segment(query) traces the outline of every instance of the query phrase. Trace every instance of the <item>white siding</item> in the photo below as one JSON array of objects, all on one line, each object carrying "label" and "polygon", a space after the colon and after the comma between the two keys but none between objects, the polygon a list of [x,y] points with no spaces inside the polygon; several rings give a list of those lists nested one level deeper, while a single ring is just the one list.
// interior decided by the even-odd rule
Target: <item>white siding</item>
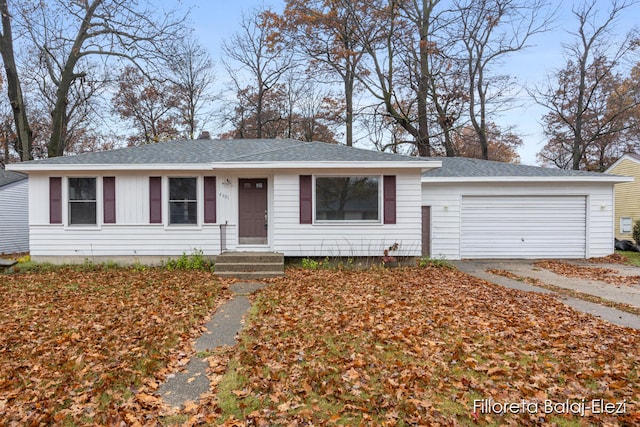
[{"label": "white siding", "polygon": [[28,180],[23,180],[0,187],[0,253],[10,253],[27,252],[29,248],[28,204]]},{"label": "white siding", "polygon": [[[52,261],[83,258],[101,260],[111,257],[135,262],[138,257],[161,257],[178,256],[196,249],[202,250],[205,255],[216,255],[223,250],[257,250],[282,252],[287,256],[381,256],[384,249],[396,243],[400,246],[395,255],[417,255],[421,254],[420,177],[419,172],[385,171],[385,175],[396,175],[397,224],[337,224],[299,225],[299,175],[311,173],[307,171],[274,172],[267,170],[253,170],[244,172],[217,172],[217,224],[203,224],[202,183],[199,179],[199,226],[167,226],[167,209],[166,178],[163,193],[163,224],[149,224],[149,176],[167,176],[167,172],[151,171],[144,173],[102,173],[89,176],[116,176],[116,224],[100,224],[102,216],[101,184],[98,184],[98,225],[89,227],[70,226],[66,224],[66,205],[63,201],[63,225],[49,225],[48,176],[34,174],[31,198],[34,207],[31,212],[31,252],[35,259]],[[269,213],[269,244],[260,246],[241,246],[237,245],[238,183],[239,178],[267,178],[269,189],[268,197]],[[322,170],[323,175],[358,174],[383,175],[379,170],[336,170]],[[175,171],[172,176],[203,176],[203,173]],[[226,245],[222,248],[221,229],[226,229]],[[66,180],[63,178],[63,200],[66,200]]]},{"label": "white siding", "polygon": [[[431,256],[435,258],[461,259],[461,225],[463,196],[550,196],[567,197],[579,196],[586,198],[586,257],[596,257],[610,255],[613,251],[613,185],[609,183],[507,183],[436,183],[424,182],[422,186],[422,205],[431,207],[432,238]],[[553,213],[549,210],[549,218],[553,219]]]},{"label": "white siding", "polygon": [[[421,212],[419,203],[420,197],[420,177],[418,172],[385,171],[383,175],[396,175],[396,224],[346,224],[299,224],[299,175],[309,172],[280,173],[274,177],[274,200],[272,228],[273,249],[283,253],[287,256],[381,256],[384,249],[398,242],[399,250],[393,254],[415,256],[421,254]],[[322,171],[323,175],[353,174],[353,171]],[[363,174],[381,174],[377,171],[357,171]]]},{"label": "white siding", "polygon": [[43,257],[78,257],[90,259],[94,257],[130,257],[133,263],[137,257],[150,256],[178,256],[184,253],[190,254],[195,249],[202,250],[205,255],[219,254],[220,250],[220,228],[217,224],[198,227],[165,227],[161,225],[116,225],[97,227],[72,227],[31,225],[31,254],[34,258]]}]

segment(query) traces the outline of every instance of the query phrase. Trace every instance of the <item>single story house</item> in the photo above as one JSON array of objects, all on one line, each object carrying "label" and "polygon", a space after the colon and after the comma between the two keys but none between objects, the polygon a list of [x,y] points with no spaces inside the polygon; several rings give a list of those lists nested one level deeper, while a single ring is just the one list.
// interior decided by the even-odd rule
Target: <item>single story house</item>
[{"label": "single story house", "polygon": [[615,237],[621,240],[633,240],[632,234],[633,226],[636,221],[640,220],[640,155],[634,154],[625,154],[607,169],[606,173],[633,177],[634,181],[616,184],[614,188],[615,200],[614,217]]},{"label": "single story house", "polygon": [[202,140],[176,141],[13,164],[11,168],[29,173],[31,255],[34,260],[61,262],[87,259],[123,262],[152,262],[200,249],[205,255],[217,255],[224,251],[276,251],[288,257],[321,256],[342,257],[381,256],[385,249],[397,243],[396,256],[426,255],[451,259],[492,257],[529,258],[547,257],[578,258],[607,255],[613,252],[613,184],[628,178],[583,172],[563,171],[464,159],[418,158],[317,142],[255,139],[251,140]]},{"label": "single story house", "polygon": [[0,169],[0,254],[9,254],[25,252],[29,252],[28,191],[28,176],[24,174],[6,170]]}]

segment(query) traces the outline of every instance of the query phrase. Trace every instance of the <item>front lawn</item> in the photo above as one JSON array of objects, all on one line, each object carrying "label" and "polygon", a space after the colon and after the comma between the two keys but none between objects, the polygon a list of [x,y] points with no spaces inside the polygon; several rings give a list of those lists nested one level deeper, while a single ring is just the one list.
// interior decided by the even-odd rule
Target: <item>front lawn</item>
[{"label": "front lawn", "polygon": [[[286,278],[273,280],[272,286],[261,291],[236,353],[231,357],[226,374],[216,376],[217,394],[201,412],[208,413],[221,412],[226,425],[346,425],[583,425],[637,425],[640,421],[640,351],[640,331],[614,326],[592,316],[576,312],[551,296],[527,293],[496,286],[451,269],[430,267],[393,270],[374,269],[362,272],[327,270],[318,271],[288,270]],[[596,413],[603,403],[617,404],[618,413]],[[508,414],[495,414],[509,404]],[[213,358],[217,372],[221,372],[218,358]]]},{"label": "front lawn", "polygon": [[[227,296],[226,283],[203,272],[98,267],[85,270],[65,268],[0,276],[3,306],[0,312],[0,425],[216,425],[478,425],[638,425],[640,421],[640,331],[610,325],[594,317],[573,311],[554,297],[511,290],[484,282],[449,268],[372,269],[367,271],[287,269],[286,277],[269,280],[272,285],[259,292],[237,347],[211,352],[209,358],[212,389],[201,402],[190,402],[182,413],[163,410],[154,392],[169,370],[186,363],[188,340],[200,331],[203,317]],[[589,412],[591,402],[616,404],[620,414]],[[491,413],[508,405],[510,414]]]},{"label": "front lawn", "polygon": [[[161,269],[127,269],[85,266],[80,268],[46,268],[42,271],[0,275],[0,293],[3,297],[0,312],[0,425],[131,425],[148,419],[150,395],[166,373],[166,366],[180,357],[180,350],[197,331],[204,317],[227,296],[226,286],[208,273],[197,271],[169,271]],[[143,412],[140,403],[146,404]]]}]

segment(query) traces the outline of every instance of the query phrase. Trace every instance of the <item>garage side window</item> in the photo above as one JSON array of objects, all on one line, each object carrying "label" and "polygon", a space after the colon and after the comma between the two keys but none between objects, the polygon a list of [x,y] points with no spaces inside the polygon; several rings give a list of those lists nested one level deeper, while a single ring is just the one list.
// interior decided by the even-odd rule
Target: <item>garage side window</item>
[{"label": "garage side window", "polygon": [[190,178],[169,178],[169,204],[170,224],[197,224],[197,177]]},{"label": "garage side window", "polygon": [[315,184],[315,221],[363,221],[380,222],[379,176],[345,176],[343,177],[316,177]]},{"label": "garage side window", "polygon": [[74,225],[79,225],[96,224],[96,178],[68,178],[69,192],[69,224]]}]

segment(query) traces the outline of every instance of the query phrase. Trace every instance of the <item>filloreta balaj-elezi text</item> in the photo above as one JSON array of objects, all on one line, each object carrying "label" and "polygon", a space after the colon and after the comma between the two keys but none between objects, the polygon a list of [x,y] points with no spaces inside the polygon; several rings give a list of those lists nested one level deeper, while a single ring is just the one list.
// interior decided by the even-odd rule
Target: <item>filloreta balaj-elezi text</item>
[{"label": "filloreta balaj-elezi text", "polygon": [[529,401],[523,400],[519,402],[499,402],[489,398],[474,400],[473,405],[473,413],[490,414],[566,414],[583,416],[600,414],[615,415],[625,414],[627,410],[627,404],[626,399],[621,402],[609,402],[602,399],[596,399],[588,400],[584,399],[577,401],[568,400],[560,402],[556,402],[549,400],[539,401]]}]

